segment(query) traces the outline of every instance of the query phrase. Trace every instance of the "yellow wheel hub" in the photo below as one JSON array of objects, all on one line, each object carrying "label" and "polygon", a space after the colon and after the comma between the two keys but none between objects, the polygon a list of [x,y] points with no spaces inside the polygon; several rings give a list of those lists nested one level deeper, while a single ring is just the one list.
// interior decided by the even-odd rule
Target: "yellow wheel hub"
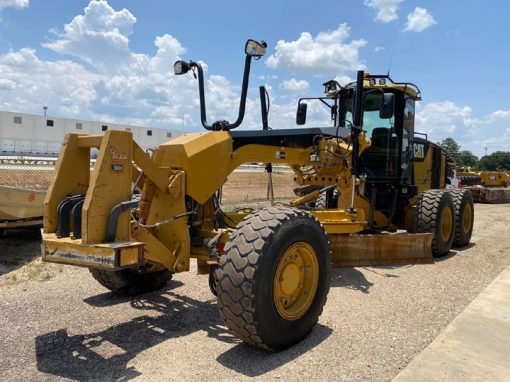
[{"label": "yellow wheel hub", "polygon": [[274,278],[274,302],[277,310],[281,317],[288,320],[295,320],[304,315],[312,303],[316,293],[319,275],[319,268],[317,258],[315,252],[311,246],[304,242],[298,242],[293,244],[285,251],[278,264]]},{"label": "yellow wheel hub", "polygon": [[464,208],[463,223],[463,228],[465,233],[469,232],[470,229],[472,224],[472,209],[471,204],[467,203]]},{"label": "yellow wheel hub", "polygon": [[443,241],[448,241],[450,237],[452,232],[453,222],[453,216],[452,209],[450,208],[444,208],[442,212],[441,219],[441,236]]}]

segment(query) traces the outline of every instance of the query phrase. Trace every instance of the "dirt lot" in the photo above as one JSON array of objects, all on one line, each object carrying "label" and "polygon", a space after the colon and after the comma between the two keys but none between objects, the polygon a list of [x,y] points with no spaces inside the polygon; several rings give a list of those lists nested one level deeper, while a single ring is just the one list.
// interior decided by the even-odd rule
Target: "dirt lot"
[{"label": "dirt lot", "polygon": [[24,231],[17,234],[11,231],[0,242],[0,381],[89,380],[242,380],[252,378],[268,380],[289,380],[386,381],[391,379],[421,351],[487,285],[510,263],[508,228],[510,221],[510,205],[476,205],[476,223],[472,247],[456,252],[432,265],[392,267],[347,268],[334,270],[329,298],[319,324],[305,341],[286,351],[272,354],[248,347],[226,333],[217,314],[216,302],[208,290],[206,277],[189,273],[177,275],[162,291],[129,299],[116,297],[96,283],[85,269],[42,264],[33,260],[39,253],[39,240],[36,232]]}]

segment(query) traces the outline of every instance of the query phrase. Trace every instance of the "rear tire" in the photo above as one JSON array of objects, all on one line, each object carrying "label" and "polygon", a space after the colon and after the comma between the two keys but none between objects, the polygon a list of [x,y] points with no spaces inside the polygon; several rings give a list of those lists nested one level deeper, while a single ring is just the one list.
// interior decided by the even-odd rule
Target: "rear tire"
[{"label": "rear tire", "polygon": [[167,282],[171,279],[173,274],[166,269],[153,272],[142,273],[132,269],[125,269],[117,271],[112,271],[97,269],[88,269],[96,281],[98,281],[101,285],[115,293],[123,295],[132,296],[144,293],[158,290],[165,286]]},{"label": "rear tire", "polygon": [[246,217],[238,226],[225,247],[225,254],[220,261],[220,267],[217,271],[218,282],[217,287],[220,316],[233,334],[250,345],[271,350],[280,350],[290,347],[307,336],[317,322],[325,304],[330,285],[331,269],[331,256],[328,238],[320,222],[310,214],[296,208],[269,207],[256,212]]},{"label": "rear tire", "polygon": [[453,243],[455,235],[455,214],[452,196],[447,191],[437,189],[425,191],[420,195],[416,206],[415,221],[415,233],[433,233],[432,248],[432,255],[435,257],[442,257],[449,253]]},{"label": "rear tire", "polygon": [[455,212],[455,235],[453,243],[453,247],[464,247],[469,244],[472,234],[474,222],[474,207],[472,193],[467,189],[452,189],[448,191],[452,195]]}]

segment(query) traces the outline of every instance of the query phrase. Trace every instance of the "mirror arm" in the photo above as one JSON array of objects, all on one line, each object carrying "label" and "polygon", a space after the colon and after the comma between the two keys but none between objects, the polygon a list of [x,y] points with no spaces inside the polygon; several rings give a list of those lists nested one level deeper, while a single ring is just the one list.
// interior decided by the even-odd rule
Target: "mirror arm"
[{"label": "mirror arm", "polygon": [[208,130],[214,130],[213,126],[207,124],[206,110],[205,95],[204,76],[202,66],[198,63],[190,60],[190,67],[197,69],[198,74],[199,88],[200,106],[201,122],[204,128]]},{"label": "mirror arm", "polygon": [[246,55],[244,71],[243,78],[242,89],[239,108],[239,114],[237,120],[231,124],[227,124],[223,126],[227,130],[236,128],[241,124],[244,118],[248,87],[249,81],[249,77],[251,66],[251,62],[252,56]]},{"label": "mirror arm", "polygon": [[190,67],[197,68],[199,85],[200,106],[201,122],[204,128],[208,130],[217,130],[220,128],[223,130],[229,130],[238,127],[242,122],[244,118],[247,95],[249,80],[249,76],[251,65],[251,56],[246,55],[241,97],[240,100],[238,120],[231,124],[224,124],[219,126],[211,125],[207,123],[206,111],[205,90],[203,69],[199,63],[190,60]]}]

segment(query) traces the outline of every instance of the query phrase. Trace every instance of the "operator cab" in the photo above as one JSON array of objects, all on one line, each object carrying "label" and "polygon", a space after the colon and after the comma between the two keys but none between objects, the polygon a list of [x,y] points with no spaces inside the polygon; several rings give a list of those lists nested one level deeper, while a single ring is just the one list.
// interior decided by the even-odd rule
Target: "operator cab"
[{"label": "operator cab", "polygon": [[[370,181],[408,183],[410,179],[408,170],[412,156],[412,138],[414,134],[414,124],[415,102],[418,98],[409,94],[405,91],[391,86],[386,87],[383,81],[383,85],[369,88],[364,94],[363,101],[363,113],[361,129],[371,141],[371,146],[362,153],[357,175],[365,177]],[[352,108],[353,90],[348,88],[346,97],[341,110],[342,118],[347,121],[352,121]],[[388,105],[383,105],[388,96],[394,100]],[[381,97],[382,91],[385,97]]]},{"label": "operator cab", "polygon": [[[362,80],[362,94],[356,94],[358,81],[348,84],[344,88],[334,81],[329,81],[323,84],[325,88],[325,97],[303,98],[299,101],[296,121],[299,126],[306,122],[306,101],[317,100],[329,107],[333,124],[339,130],[345,129],[351,132],[351,142],[356,152],[357,140],[353,138],[362,132],[371,142],[371,146],[365,149],[357,160],[353,159],[352,170],[354,175],[363,181],[360,191],[370,202],[374,209],[386,215],[389,221],[400,226],[402,222],[394,221],[404,215],[401,210],[407,203],[410,198],[417,194],[417,188],[413,183],[412,167],[415,106],[415,101],[420,99],[420,89],[415,84],[394,82],[388,75],[371,75],[364,72]],[[357,99],[360,99],[361,110],[355,110]]]}]

